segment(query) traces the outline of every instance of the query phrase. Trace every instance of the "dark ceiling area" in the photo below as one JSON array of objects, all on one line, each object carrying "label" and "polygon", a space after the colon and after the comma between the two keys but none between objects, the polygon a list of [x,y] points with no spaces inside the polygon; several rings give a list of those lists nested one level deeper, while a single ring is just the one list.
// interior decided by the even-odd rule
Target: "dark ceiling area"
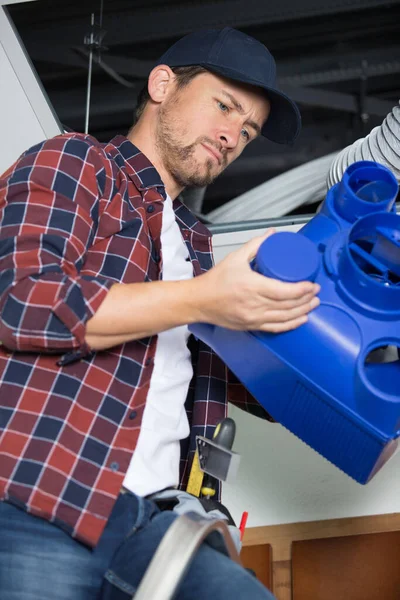
[{"label": "dark ceiling area", "polygon": [[[144,84],[153,63],[169,45],[186,33],[205,27],[233,26],[259,39],[271,50],[277,62],[279,87],[297,101],[303,117],[303,130],[293,147],[282,146],[260,139],[249,145],[241,157],[207,190],[203,209],[205,213],[263,182],[289,169],[344,147],[379,124],[400,98],[400,1],[355,0],[215,0],[211,2],[146,0],[63,0],[41,0],[8,6],[9,12],[53,106],[65,128],[83,132],[85,124],[89,44],[91,32],[94,43],[89,132],[103,142],[120,133],[125,134],[130,127],[137,94]],[[91,29],[91,13],[96,23]]]}]

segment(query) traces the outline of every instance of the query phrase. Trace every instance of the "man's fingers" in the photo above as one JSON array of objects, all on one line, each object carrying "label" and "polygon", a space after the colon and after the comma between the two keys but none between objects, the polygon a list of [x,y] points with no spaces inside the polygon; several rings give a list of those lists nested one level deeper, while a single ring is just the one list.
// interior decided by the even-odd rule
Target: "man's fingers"
[{"label": "man's fingers", "polygon": [[268,305],[268,310],[289,310],[301,306],[306,305],[312,301],[316,297],[314,293],[309,293],[299,298],[288,300],[269,300]]},{"label": "man's fingers", "polygon": [[320,286],[311,282],[305,281],[293,283],[282,282],[282,281],[266,277],[264,277],[264,281],[260,280],[259,281],[258,293],[263,297],[279,301],[292,300],[301,299],[301,298],[310,294],[314,295],[320,292]]},{"label": "man's fingers", "polygon": [[264,310],[263,312],[253,316],[253,319],[249,319],[244,328],[248,330],[265,331],[275,332],[288,330],[294,328],[299,321],[303,322],[302,319],[306,320],[309,313],[320,305],[320,299],[315,297],[307,303],[298,306],[289,310],[272,310],[269,308]]},{"label": "man's fingers", "polygon": [[286,323],[306,315],[311,311],[319,306],[320,302],[318,298],[314,297],[310,302],[303,304],[291,309],[287,310],[270,310],[266,311],[265,316],[266,321],[270,322],[281,323]]},{"label": "man's fingers", "polygon": [[281,333],[295,329],[304,324],[308,321],[308,316],[302,316],[297,318],[287,321],[283,323],[282,322],[276,323],[272,322],[266,323],[258,330],[272,333]]},{"label": "man's fingers", "polygon": [[287,329],[291,328],[290,324],[297,322],[298,319],[306,318],[309,312],[315,309],[320,303],[319,298],[314,298],[312,301],[289,310],[273,310],[269,309],[265,311],[264,315],[261,315],[254,319],[253,324],[249,323],[249,329],[263,331],[275,331],[286,330],[287,323],[288,325]]}]

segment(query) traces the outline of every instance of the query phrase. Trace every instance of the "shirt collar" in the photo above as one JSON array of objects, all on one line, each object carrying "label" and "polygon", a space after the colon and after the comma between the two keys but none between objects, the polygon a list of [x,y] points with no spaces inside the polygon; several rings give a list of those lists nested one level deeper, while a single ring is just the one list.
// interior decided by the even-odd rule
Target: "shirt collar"
[{"label": "shirt collar", "polygon": [[105,147],[105,151],[113,156],[113,158],[120,167],[124,163],[127,169],[127,173],[132,180],[139,191],[145,191],[152,188],[156,188],[165,201],[166,195],[165,187],[157,170],[150,161],[132,142],[122,135],[116,135]]},{"label": "shirt collar", "polygon": [[[149,189],[154,188],[160,193],[164,200],[166,199],[166,192],[165,187],[157,170],[150,161],[132,142],[122,135],[117,135],[106,145],[105,149],[107,153],[112,155],[116,163],[120,166],[125,165],[128,173],[135,185],[139,190],[144,192]],[[202,224],[198,220],[184,204],[178,198],[173,201],[173,206],[178,222],[182,226],[206,238],[210,238],[211,235],[207,227]]]}]

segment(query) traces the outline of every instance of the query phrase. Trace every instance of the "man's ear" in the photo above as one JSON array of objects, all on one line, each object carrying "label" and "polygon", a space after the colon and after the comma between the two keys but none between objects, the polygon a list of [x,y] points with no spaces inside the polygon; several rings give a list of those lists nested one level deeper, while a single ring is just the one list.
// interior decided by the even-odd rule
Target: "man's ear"
[{"label": "man's ear", "polygon": [[151,72],[148,79],[148,90],[150,97],[154,102],[159,103],[163,102],[174,85],[175,76],[171,68],[166,65],[157,65]]}]

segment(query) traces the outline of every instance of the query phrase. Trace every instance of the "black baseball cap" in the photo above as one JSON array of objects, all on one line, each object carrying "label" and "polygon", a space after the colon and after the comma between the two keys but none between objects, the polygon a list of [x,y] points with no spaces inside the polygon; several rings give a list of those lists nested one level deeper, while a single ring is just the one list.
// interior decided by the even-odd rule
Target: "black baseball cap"
[{"label": "black baseball cap", "polygon": [[301,117],[297,105],[287,96],[276,88],[276,66],[274,58],[264,45],[252,37],[230,27],[219,30],[212,29],[196,31],[182,38],[174,44],[162,55],[155,65],[165,64],[171,67],[199,65],[212,72],[234,80],[256,86],[265,90],[271,105],[270,115],[262,130],[262,135],[272,141],[283,144],[294,142],[301,129]]}]

